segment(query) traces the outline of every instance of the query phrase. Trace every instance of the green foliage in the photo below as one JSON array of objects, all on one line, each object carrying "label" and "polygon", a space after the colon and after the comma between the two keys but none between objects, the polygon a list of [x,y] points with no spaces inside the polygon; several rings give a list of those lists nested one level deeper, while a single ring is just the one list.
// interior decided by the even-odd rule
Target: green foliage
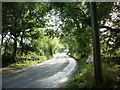
[{"label": "green foliage", "polygon": [[23,62],[17,62],[9,65],[6,67],[13,68],[21,68],[33,65],[33,64],[37,64],[41,62],[39,61],[25,61]]},{"label": "green foliage", "polygon": [[120,82],[118,70],[119,70],[119,65],[114,64],[116,63],[111,63],[107,64],[109,63],[104,63],[102,64],[103,78],[103,82],[100,84],[96,86],[94,80],[94,72],[93,65],[92,63],[84,64],[86,63],[82,64],[82,66],[80,70],[68,84],[66,89],[79,88],[118,88],[120,87],[119,82],[120,84],[119,80]]},{"label": "green foliage", "polygon": [[[64,43],[67,43],[69,47],[69,51],[72,52],[76,52],[77,54],[77,52],[81,54],[81,56],[85,54],[86,55],[90,53],[91,53],[92,47],[91,43],[92,41],[92,37],[90,36],[92,36],[91,32],[92,34],[91,27],[91,21],[90,17],[91,19],[90,12],[90,4],[87,2],[73,2],[75,3],[67,2],[64,2],[60,3],[50,3],[53,8],[56,12],[56,13],[60,15],[61,16],[59,16],[63,23],[62,27],[61,25],[62,30],[63,34],[62,32],[61,38],[63,39]],[[114,7],[114,3],[113,2],[109,2],[103,3],[97,2],[97,18],[99,22],[99,25],[104,25],[108,18],[112,17],[109,15],[112,11]],[[102,40],[104,40],[103,38]]]},{"label": "green foliage", "polygon": [[[87,12],[86,11],[86,14],[88,13],[87,8],[85,5],[89,4],[87,3],[86,2],[84,6],[83,3],[71,3],[67,2],[69,3],[53,3],[51,4],[55,7],[52,8],[55,8],[57,14],[57,11],[60,15],[60,19],[65,23],[61,26],[62,30],[62,34],[61,37],[63,40],[63,42],[68,44],[69,48],[69,52],[73,52],[80,53],[81,55],[81,56],[85,54],[87,54],[91,52],[91,30],[88,26],[87,23],[82,19],[86,16],[84,15],[83,15],[82,11],[78,9],[82,9],[84,13],[85,9]],[[89,15],[85,15],[89,17],[90,17]],[[61,12],[58,12],[59,11]]]},{"label": "green foliage", "polygon": [[[97,7],[97,13],[98,21],[102,21],[100,20],[106,21],[103,19],[109,18],[110,17],[109,13],[110,14],[112,10],[111,8],[113,7],[113,2],[104,2],[102,3],[98,2],[97,5],[98,9]],[[103,8],[105,9],[102,9]]]},{"label": "green foliage", "polygon": [[[103,70],[104,80],[103,84],[99,85],[100,86],[95,86],[94,81],[93,74],[93,64],[84,64],[86,59],[82,58],[92,53],[92,35],[91,24],[90,7],[88,2],[77,2],[71,3],[73,2],[51,3],[44,3],[42,2],[38,3],[10,2],[4,2],[2,8],[2,43],[3,66],[14,67],[23,67],[42,62],[46,60],[62,49],[64,49],[64,46],[69,49],[69,53],[76,53],[73,55],[69,55],[74,58],[81,62],[82,66],[82,68],[78,74],[73,79],[70,83],[69,82],[68,88],[74,88],[103,87],[118,87],[118,83],[114,86],[112,85],[118,79],[112,77],[118,77],[115,69],[118,69],[118,65],[120,52],[119,45],[120,33],[108,32],[106,34],[102,34],[105,32],[101,32],[100,36],[101,44],[101,52],[102,58],[105,58],[103,66]],[[109,2],[103,3],[97,2],[97,13],[100,27],[102,25],[106,25],[106,23],[112,23],[112,27],[119,28],[119,22],[118,24],[119,18],[117,13],[119,13],[118,5],[115,3],[107,3]],[[112,61],[117,63],[115,65],[111,65],[110,63],[106,65],[106,63],[110,62]],[[111,13],[116,13],[116,18],[111,18],[113,17]],[[50,27],[55,28],[53,27],[58,27],[55,29],[50,29]],[[25,60],[20,60],[19,58],[25,58]],[[49,24],[47,23],[52,23],[50,22],[54,22],[54,24]],[[18,57],[17,62],[16,62],[15,58]],[[50,17],[55,16],[55,19]],[[59,22],[60,20],[62,23],[61,25]],[[112,42],[112,44],[109,43]],[[13,63],[15,64],[10,64]]]},{"label": "green foliage", "polygon": [[13,62],[14,58],[11,54],[5,54],[7,55],[2,55],[2,67],[6,67],[7,66],[11,63],[15,63]]},{"label": "green foliage", "polygon": [[[35,55],[32,55],[28,52],[33,52],[38,54],[40,56],[45,56],[48,58],[60,50],[63,46],[58,38],[54,37],[55,38],[49,38],[49,34],[48,36],[46,36],[47,30],[45,30],[45,24],[47,21],[48,20],[44,18],[51,9],[48,3],[44,3],[40,2],[41,3],[36,3],[26,2],[28,3],[20,2],[4,2],[2,5],[3,8],[2,11],[3,16],[2,14],[3,21],[2,26],[3,24],[2,31],[2,49],[3,61],[12,63],[11,62],[15,62],[15,57],[18,56],[22,58],[25,58],[23,57],[30,59],[33,57],[35,58],[39,58],[39,57]],[[9,54],[14,58],[10,59]],[[44,59],[45,59],[45,57],[41,57]],[[51,35],[52,37],[52,32]],[[52,29],[51,31],[53,31]],[[5,64],[4,62],[3,64]],[[26,55],[23,55],[24,54]]]},{"label": "green foliage", "polygon": [[45,56],[41,56],[40,59],[41,60],[43,61],[47,60],[47,57]]},{"label": "green foliage", "polygon": [[82,68],[74,78],[68,83],[67,88],[91,88],[94,83],[93,74],[93,65],[91,64],[86,64],[85,66],[85,63],[82,67]]},{"label": "green foliage", "polygon": [[[119,4],[117,4],[117,2],[113,4],[112,3],[108,3],[111,5],[108,7],[106,7],[109,13],[110,14],[106,15],[110,17],[106,17],[106,20],[102,20],[102,22],[101,21],[100,25],[103,24],[112,23],[112,25],[108,25],[106,26],[111,26],[112,29],[113,27],[117,29],[113,30],[112,32],[110,29],[105,29],[105,27],[103,31],[102,29],[100,35],[101,50],[101,54],[103,58],[107,58],[107,60],[105,61],[109,62],[113,61],[113,58],[119,58],[120,56],[120,46],[119,48],[120,44],[119,46],[120,38],[119,40],[120,36],[120,33],[115,31],[118,29],[119,32],[119,22],[117,21],[119,21],[118,17],[119,19],[118,11],[119,13],[118,6],[119,8]],[[107,8],[112,7],[112,9],[110,10]],[[103,6],[105,4],[104,2]],[[105,23],[102,23],[103,21]]]},{"label": "green foliage", "polygon": [[[27,41],[26,43],[25,40],[30,41],[30,39],[34,39],[38,38],[40,34],[38,30],[37,31],[33,28],[39,28],[44,26],[44,20],[43,18],[45,14],[46,16],[46,14],[49,9],[44,3],[33,3],[27,2],[29,3],[17,2],[6,2],[2,4],[3,9],[2,10],[3,25],[2,30],[3,34],[2,32],[2,42],[3,44],[3,39],[8,37],[12,40],[10,41],[14,40],[13,45],[15,47],[11,48],[13,49],[13,54],[15,57],[17,50],[17,46],[18,42],[21,47],[21,52],[27,52],[27,49],[30,49],[29,48]],[[44,13],[42,12],[44,9]],[[27,48],[26,51],[25,48]],[[4,53],[6,53],[5,51]]]},{"label": "green foliage", "polygon": [[[26,53],[30,52],[28,51],[32,51],[38,53],[40,54],[38,55],[48,55],[48,54],[52,55],[64,47],[60,44],[60,40],[61,39],[62,43],[67,44],[69,47],[69,51],[72,52],[79,53],[81,57],[82,56],[91,53],[92,48],[91,41],[91,37],[90,18],[90,13],[89,3],[87,2],[78,2],[72,3],[68,2],[56,3],[28,3],[18,2],[14,3],[5,2],[7,3],[3,3],[3,26],[2,30],[3,34],[2,35],[5,42],[3,42],[3,47],[5,47],[3,54],[6,54],[10,52],[10,50],[14,57],[17,53],[21,52],[21,54],[25,52]],[[105,19],[111,11],[112,5],[114,3],[97,3],[99,16],[98,19],[102,21],[104,17]],[[60,26],[58,27],[62,30],[60,31],[47,28],[53,26]],[[56,16],[58,20],[55,20],[55,22],[51,19],[52,15]],[[101,6],[106,8],[106,12],[102,12]],[[50,21],[50,20],[54,22],[55,24],[49,25]],[[7,49],[7,45],[4,43],[8,43],[11,47]],[[6,41],[7,37],[7,34],[10,39]],[[60,20],[63,24],[58,23]],[[54,37],[58,37],[60,36],[60,39],[56,38]],[[56,24],[58,24],[60,25],[56,25]]]},{"label": "green foliage", "polygon": [[[45,56],[38,56],[37,54],[30,52],[28,52],[30,53],[26,55],[24,54],[20,56],[20,54],[18,58],[17,57],[17,62],[16,63],[12,63],[7,66],[7,67],[12,68],[21,68],[33,65],[33,64],[37,64],[45,61],[49,59]],[[22,60],[23,58],[27,60]]]}]

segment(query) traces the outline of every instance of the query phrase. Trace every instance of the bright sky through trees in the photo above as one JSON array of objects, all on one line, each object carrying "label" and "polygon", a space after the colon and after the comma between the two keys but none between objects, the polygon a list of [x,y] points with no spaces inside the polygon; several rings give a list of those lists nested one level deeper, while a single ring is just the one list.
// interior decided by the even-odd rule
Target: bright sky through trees
[{"label": "bright sky through trees", "polygon": [[48,21],[46,21],[46,29],[51,29],[57,31],[61,31],[61,25],[63,25],[63,24],[60,18],[59,17],[59,13],[57,14],[56,15],[54,9],[52,9],[47,15],[45,18],[46,19],[48,19]]}]

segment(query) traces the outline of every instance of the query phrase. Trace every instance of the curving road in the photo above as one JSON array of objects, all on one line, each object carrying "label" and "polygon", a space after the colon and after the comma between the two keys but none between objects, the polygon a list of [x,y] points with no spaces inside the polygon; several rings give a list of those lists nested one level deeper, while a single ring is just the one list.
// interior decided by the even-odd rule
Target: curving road
[{"label": "curving road", "polygon": [[73,76],[77,69],[77,62],[73,59],[66,55],[66,52],[62,53],[58,55],[55,55],[54,57],[49,60],[37,65],[26,69],[24,69],[18,72],[13,73],[8,75],[4,75],[2,78],[2,88],[57,88],[64,87],[71,77]]}]

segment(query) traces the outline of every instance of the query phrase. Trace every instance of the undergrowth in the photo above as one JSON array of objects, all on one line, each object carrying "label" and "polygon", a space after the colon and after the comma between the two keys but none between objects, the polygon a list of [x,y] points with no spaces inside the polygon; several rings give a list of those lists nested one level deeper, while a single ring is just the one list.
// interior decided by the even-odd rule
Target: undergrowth
[{"label": "undergrowth", "polygon": [[81,63],[81,67],[77,74],[77,76],[76,74],[68,84],[67,83],[66,89],[83,88],[120,88],[120,71],[119,73],[120,69],[120,65],[118,64],[113,63],[115,62],[108,63],[102,62],[102,68],[103,78],[103,82],[101,84],[97,85],[95,84],[94,73],[94,63],[85,63],[86,59],[84,58],[82,59],[76,59],[79,60]]},{"label": "undergrowth", "polygon": [[45,60],[41,60],[31,61],[25,61],[13,63],[8,65],[7,67],[10,68],[21,68],[33,65],[33,64],[37,64],[42,62],[46,60],[44,59]]},{"label": "undergrowth", "polygon": [[21,68],[33,65],[33,64],[37,64],[43,62],[47,60],[51,57],[50,55],[42,56],[40,56],[34,53],[30,53],[26,55],[25,54],[21,55],[17,55],[16,62],[12,63],[8,63],[5,67],[12,68]]}]

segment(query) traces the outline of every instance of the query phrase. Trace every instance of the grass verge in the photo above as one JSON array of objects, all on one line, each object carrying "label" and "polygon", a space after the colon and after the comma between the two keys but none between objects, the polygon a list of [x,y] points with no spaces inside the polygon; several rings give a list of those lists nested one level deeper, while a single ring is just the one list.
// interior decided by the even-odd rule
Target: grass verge
[{"label": "grass verge", "polygon": [[[2,75],[4,75],[12,73],[17,71],[26,67],[29,67],[33,65],[41,63],[49,59],[50,58],[52,57],[50,56],[39,56],[39,59],[34,60],[30,59],[32,60],[28,59],[29,60],[24,60],[20,61],[22,60],[17,60],[17,62],[15,63],[9,63],[6,67],[2,68]],[[35,56],[35,58],[36,58],[36,57]]]},{"label": "grass verge", "polygon": [[80,69],[77,74],[77,75],[74,76],[70,81],[66,87],[66,89],[79,88],[120,88],[120,74],[119,69],[120,71],[120,65],[118,65],[114,63],[107,63],[103,62],[102,65],[103,78],[103,82],[101,84],[97,85],[95,84],[94,75],[94,67],[93,63],[85,63],[85,59],[81,59],[82,63],[82,65]]}]

